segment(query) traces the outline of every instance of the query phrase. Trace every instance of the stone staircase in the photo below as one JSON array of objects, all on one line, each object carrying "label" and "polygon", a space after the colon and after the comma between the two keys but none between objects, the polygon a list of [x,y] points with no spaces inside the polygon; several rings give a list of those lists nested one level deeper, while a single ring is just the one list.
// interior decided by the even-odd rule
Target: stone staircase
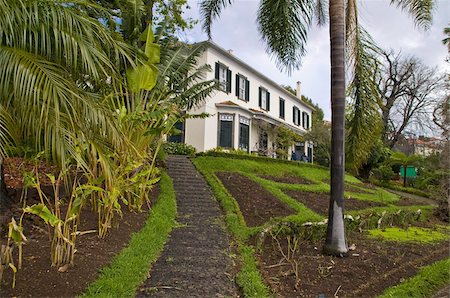
[{"label": "stone staircase", "polygon": [[234,281],[230,273],[233,265],[230,256],[228,236],[224,228],[224,224],[220,208],[204,178],[195,168],[189,159],[184,156],[170,156],[167,160],[168,175],[173,179],[177,202],[177,221],[179,226],[173,230],[164,250],[158,261],[154,265],[148,279],[137,293],[137,297],[238,297]]}]

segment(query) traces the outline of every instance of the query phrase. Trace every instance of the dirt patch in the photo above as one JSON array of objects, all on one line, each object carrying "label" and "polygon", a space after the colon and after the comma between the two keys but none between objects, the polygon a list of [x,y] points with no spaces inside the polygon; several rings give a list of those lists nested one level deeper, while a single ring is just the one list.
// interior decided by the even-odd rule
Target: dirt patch
[{"label": "dirt patch", "polygon": [[[99,239],[96,232],[78,236],[77,241],[77,252],[75,258],[75,266],[63,273],[58,273],[56,267],[51,267],[49,234],[40,221],[26,220],[27,224],[24,232],[28,239],[23,248],[23,266],[16,276],[16,289],[11,288],[12,275],[9,269],[4,272],[4,279],[0,288],[1,297],[43,297],[56,296],[73,297],[81,294],[89,283],[96,279],[101,268],[109,264],[114,256],[127,246],[132,234],[140,230],[143,226],[148,215],[148,209],[146,205],[142,213],[130,212],[126,207],[122,208],[123,216],[119,221],[120,225],[110,229],[106,239]],[[85,207],[81,215],[79,231],[97,230],[97,215]],[[14,204],[10,206],[10,213],[17,213],[21,208]],[[160,187],[154,187],[150,197],[157,197]]]},{"label": "dirt patch", "polygon": [[[329,194],[319,193],[305,192],[290,190],[283,190],[286,194],[303,204],[310,209],[319,214],[326,215],[328,214],[329,201],[330,199]],[[374,207],[386,206],[380,203],[369,201],[365,201],[348,198],[344,199],[344,206],[345,210],[359,210]]]},{"label": "dirt patch", "polygon": [[280,217],[290,215],[296,213],[290,207],[282,203],[274,196],[257,183],[242,175],[237,173],[219,172],[216,175],[225,187],[236,200],[238,203],[247,225],[251,227],[262,225],[274,217]]},{"label": "dirt patch", "polygon": [[308,185],[315,184],[315,183],[307,179],[297,176],[290,175],[282,176],[276,177],[278,176],[261,175],[260,177],[264,179],[272,181],[281,183],[294,184],[303,184]]},{"label": "dirt patch", "polygon": [[[336,294],[340,297],[373,297],[379,295],[387,288],[397,284],[403,280],[416,274],[421,267],[447,257],[449,253],[448,243],[444,243],[432,245],[425,245],[383,242],[375,239],[371,239],[355,233],[349,236],[349,243],[356,243],[356,250],[352,251],[348,257],[338,258],[322,255],[320,251],[324,242],[314,242],[304,241],[300,243],[300,250],[294,259],[298,265],[298,272],[299,280],[295,277],[292,265],[285,261],[276,243],[271,239],[266,239],[260,252],[257,256],[263,277],[275,293],[275,297],[317,297],[322,294],[326,297],[332,297]],[[280,240],[281,247],[287,253],[287,246],[286,241]]]},{"label": "dirt patch", "polygon": [[[351,183],[345,182],[344,189],[345,191],[354,193],[365,194],[371,194],[371,192],[363,190],[355,186],[363,187],[372,190],[376,189],[375,188],[369,184],[353,183]],[[330,180],[328,179],[324,179],[321,181],[327,184],[330,184]]]},{"label": "dirt patch", "polygon": [[395,204],[396,205],[401,206],[405,206],[424,205],[430,205],[430,200],[425,198],[421,199],[419,198],[405,197],[401,197]]}]

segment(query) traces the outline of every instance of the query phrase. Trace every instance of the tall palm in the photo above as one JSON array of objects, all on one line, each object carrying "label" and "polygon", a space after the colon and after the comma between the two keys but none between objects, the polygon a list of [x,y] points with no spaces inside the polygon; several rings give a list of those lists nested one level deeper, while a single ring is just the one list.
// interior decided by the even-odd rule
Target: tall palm
[{"label": "tall palm", "polygon": [[[345,160],[344,147],[345,132],[344,127],[345,105],[345,38],[346,34],[345,21],[345,6],[352,0],[330,0],[328,10],[330,21],[331,69],[332,134],[331,192],[330,199],[329,222],[324,252],[337,255],[348,252],[346,241],[343,216],[344,180],[344,164]],[[274,55],[279,66],[289,71],[299,66],[301,56],[305,54],[305,48],[308,30],[315,14],[320,24],[325,20],[326,2],[321,0],[295,1],[297,0],[261,0],[257,20],[260,33],[267,44],[267,52]],[[391,3],[411,13],[417,24],[428,24],[431,20],[431,12],[433,8],[434,0],[391,0]],[[231,0],[203,0],[201,6],[204,30],[211,36],[211,25],[214,19],[218,18],[221,12],[227,5],[231,4]]]},{"label": "tall palm", "polygon": [[[90,16],[89,11],[106,18],[110,17],[108,11],[90,1],[45,0],[0,0],[0,78],[0,140],[2,145],[13,142],[17,145],[28,145],[38,152],[43,151],[51,158],[61,164],[72,154],[78,151],[77,144],[80,139],[88,139],[99,146],[99,136],[109,136],[114,140],[120,140],[120,136],[114,128],[111,118],[112,112],[102,102],[103,94],[117,87],[122,80],[120,70],[126,65],[133,65],[137,57],[131,47],[121,40],[117,33],[109,29],[97,19]],[[0,154],[5,154],[6,148],[0,148]],[[99,132],[95,137],[94,132]]]}]

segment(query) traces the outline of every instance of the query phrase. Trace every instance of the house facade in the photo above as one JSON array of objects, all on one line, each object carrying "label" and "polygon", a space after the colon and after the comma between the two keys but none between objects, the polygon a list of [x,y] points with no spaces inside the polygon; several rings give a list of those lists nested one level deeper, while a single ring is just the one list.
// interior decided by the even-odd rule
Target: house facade
[{"label": "house facade", "polygon": [[[183,128],[183,136],[184,142],[195,147],[198,153],[219,147],[226,149],[238,149],[248,152],[257,152],[262,155],[276,157],[276,143],[274,131],[276,127],[283,126],[300,135],[304,135],[311,128],[313,108],[300,99],[300,83],[297,84],[297,96],[292,94],[265,75],[259,72],[236,57],[230,52],[213,43],[208,41],[204,53],[198,61],[199,65],[209,64],[213,71],[207,74],[207,79],[218,79],[221,88],[201,106],[188,112],[192,114],[207,113],[211,116],[204,119],[187,119]],[[292,148],[288,148],[289,156],[294,151],[299,158],[304,153],[311,161],[313,154],[313,146],[307,142],[298,142]]]}]

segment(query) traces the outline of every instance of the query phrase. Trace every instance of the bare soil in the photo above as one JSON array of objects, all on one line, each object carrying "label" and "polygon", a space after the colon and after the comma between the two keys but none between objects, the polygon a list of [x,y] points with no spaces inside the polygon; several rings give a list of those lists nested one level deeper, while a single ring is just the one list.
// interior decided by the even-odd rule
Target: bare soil
[{"label": "bare soil", "polygon": [[294,210],[281,202],[259,184],[240,174],[227,172],[218,172],[216,175],[225,187],[236,200],[238,203],[247,225],[251,227],[262,225],[274,217],[281,217],[293,214],[295,214]]},{"label": "bare soil", "polygon": [[[97,234],[97,214],[92,212],[88,206],[83,209],[80,219],[79,231],[92,231],[77,237],[75,261],[75,265],[63,273],[59,273],[57,267],[51,267],[49,231],[39,218],[31,215],[24,215],[24,233],[28,240],[23,246],[23,265],[16,275],[16,285],[14,289],[11,288],[12,280],[11,270],[6,269],[0,287],[0,297],[73,297],[82,294],[88,284],[94,281],[97,277],[101,268],[110,264],[114,256],[127,246],[132,234],[140,230],[145,223],[149,211],[145,204],[141,213],[127,211],[127,207],[122,207],[123,216],[116,215],[116,224],[110,230],[105,239],[98,239]],[[21,206],[15,193],[21,193],[22,183],[21,167],[17,165],[35,166],[21,162],[19,158],[10,159],[11,166],[4,167],[4,172],[9,178],[5,180],[9,194],[14,196],[0,202],[0,215],[2,219],[1,233],[4,237],[7,223],[13,216],[17,221],[22,213]],[[41,170],[45,173],[53,173],[57,168],[50,165],[44,165]],[[150,196],[155,199],[159,192],[159,187],[154,187]],[[29,205],[36,201],[36,197],[30,196],[27,201]],[[49,184],[43,176],[43,184]],[[3,236],[0,242],[4,243],[5,240]],[[17,249],[13,252],[17,256]]]},{"label": "bare soil", "polygon": [[[336,295],[340,297],[374,297],[380,294],[387,288],[397,284],[403,280],[416,274],[421,267],[449,256],[449,247],[448,242],[431,245],[425,245],[387,242],[369,238],[359,233],[349,235],[350,243],[356,243],[356,249],[350,252],[349,256],[341,258],[326,256],[321,254],[322,242],[316,242],[304,241],[300,243],[300,249],[293,259],[298,264],[297,277],[294,273],[295,263],[285,261],[279,247],[272,238],[267,238],[257,256],[262,274],[266,282],[272,289],[277,297],[317,297],[322,294],[326,297],[332,297]],[[287,253],[287,240],[279,240],[283,251]]]},{"label": "bare soil", "polygon": [[297,176],[290,175],[282,176],[276,177],[278,176],[261,175],[260,177],[264,179],[281,183],[292,184],[302,184],[309,185],[314,184],[314,182],[304,178]]},{"label": "bare soil", "polygon": [[[296,200],[300,202],[310,209],[319,214],[325,215],[328,214],[328,208],[330,199],[329,194],[305,192],[289,190],[284,190],[285,193]],[[358,200],[350,198],[345,198],[344,205],[346,210],[359,210],[373,207],[386,206],[380,203],[369,201]]]}]

